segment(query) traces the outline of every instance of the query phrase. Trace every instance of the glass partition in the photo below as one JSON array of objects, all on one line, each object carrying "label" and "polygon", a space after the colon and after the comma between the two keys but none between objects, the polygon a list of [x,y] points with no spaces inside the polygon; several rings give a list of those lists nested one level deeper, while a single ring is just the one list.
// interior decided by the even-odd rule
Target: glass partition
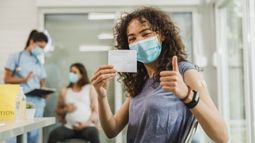
[{"label": "glass partition", "polygon": [[[55,88],[59,91],[64,87],[68,86],[68,79],[69,67],[72,63],[79,62],[84,64],[88,72],[89,79],[98,66],[103,64],[107,64],[107,50],[112,49],[114,45],[112,34],[112,30],[114,22],[114,18],[108,18],[100,17],[100,15],[87,14],[49,14],[45,15],[45,27],[51,35],[53,42],[53,47],[50,52],[46,54],[46,68],[48,76],[47,79],[47,86]],[[45,112],[46,116],[54,116],[54,112],[56,105],[59,92],[55,94],[51,95],[47,101],[47,106]],[[112,111],[114,111],[114,88],[112,82],[109,89],[109,98]],[[114,139],[110,140],[105,137],[101,129],[101,141],[105,143],[109,143],[114,142]],[[55,127],[52,127],[46,131],[46,137],[49,131]],[[109,14],[113,15],[113,13],[105,13]]]}]

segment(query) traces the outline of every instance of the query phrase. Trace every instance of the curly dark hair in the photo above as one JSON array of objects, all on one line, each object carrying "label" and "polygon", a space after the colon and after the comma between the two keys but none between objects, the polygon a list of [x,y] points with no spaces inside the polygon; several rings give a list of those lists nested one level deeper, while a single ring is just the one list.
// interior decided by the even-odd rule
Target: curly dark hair
[{"label": "curly dark hair", "polygon": [[[164,70],[171,70],[172,66],[171,61],[172,57],[176,55],[178,59],[178,62],[182,61],[186,61],[187,56],[186,54],[184,45],[179,34],[179,30],[171,19],[168,14],[156,8],[152,7],[141,7],[130,13],[125,13],[125,16],[120,17],[120,22],[118,22],[114,29],[114,35],[117,42],[116,48],[121,50],[124,49],[129,49],[128,39],[127,32],[127,28],[132,19],[136,19],[142,23],[142,21],[146,20],[150,26],[151,30],[164,37],[164,41],[162,41],[162,49],[159,57],[157,60],[156,71],[152,77],[156,79],[155,82],[158,82],[160,77],[159,73]],[[137,61],[137,73],[119,73],[120,77],[124,83],[124,88],[128,91],[129,95],[133,97],[139,94],[144,86],[145,82],[149,77],[146,69],[143,63]]]}]

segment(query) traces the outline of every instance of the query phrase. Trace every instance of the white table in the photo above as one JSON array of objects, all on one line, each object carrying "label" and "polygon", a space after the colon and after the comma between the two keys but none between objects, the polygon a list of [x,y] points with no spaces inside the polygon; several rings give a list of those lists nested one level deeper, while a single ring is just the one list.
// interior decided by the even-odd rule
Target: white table
[{"label": "white table", "polygon": [[3,123],[0,127],[0,141],[3,141],[10,138],[17,136],[17,142],[20,143],[27,143],[27,132],[28,132],[34,129],[39,129],[53,124],[56,122],[55,117],[46,117],[42,118],[37,118],[29,120],[16,121],[8,122],[0,122]]}]

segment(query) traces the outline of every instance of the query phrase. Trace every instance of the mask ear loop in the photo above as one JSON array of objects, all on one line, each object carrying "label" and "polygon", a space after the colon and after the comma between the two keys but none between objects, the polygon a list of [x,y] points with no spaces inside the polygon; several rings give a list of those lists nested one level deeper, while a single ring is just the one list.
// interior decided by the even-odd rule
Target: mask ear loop
[{"label": "mask ear loop", "polygon": [[155,36],[159,43],[162,45],[162,40],[161,42],[160,35],[158,34]]},{"label": "mask ear loop", "polygon": [[[156,32],[156,36],[158,40],[158,42],[162,45],[165,40],[165,36],[160,34],[160,32]],[[161,42],[161,40],[162,40],[162,41]]]}]

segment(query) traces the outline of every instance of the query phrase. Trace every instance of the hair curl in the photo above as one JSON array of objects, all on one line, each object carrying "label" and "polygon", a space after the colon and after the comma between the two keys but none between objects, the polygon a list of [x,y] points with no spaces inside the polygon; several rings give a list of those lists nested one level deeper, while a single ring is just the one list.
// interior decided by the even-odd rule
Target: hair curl
[{"label": "hair curl", "polygon": [[[179,34],[179,29],[175,25],[168,14],[156,8],[150,7],[142,7],[130,13],[126,13],[125,16],[121,17],[119,22],[117,24],[114,29],[114,35],[117,43],[116,48],[121,49],[119,50],[125,49],[129,49],[128,39],[127,34],[127,28],[132,19],[136,19],[141,22],[145,19],[149,24],[151,29],[157,33],[165,38],[162,42],[162,48],[160,56],[157,60],[156,71],[154,74],[155,82],[158,82],[160,77],[159,73],[164,70],[171,70],[172,66],[171,61],[172,57],[176,55],[178,59],[178,62],[182,61],[186,61],[187,56],[185,50],[184,45]],[[119,73],[120,76],[124,83],[124,87],[132,97],[138,95],[141,91],[146,81],[149,77],[146,69],[143,63],[137,61],[137,73]]]}]

